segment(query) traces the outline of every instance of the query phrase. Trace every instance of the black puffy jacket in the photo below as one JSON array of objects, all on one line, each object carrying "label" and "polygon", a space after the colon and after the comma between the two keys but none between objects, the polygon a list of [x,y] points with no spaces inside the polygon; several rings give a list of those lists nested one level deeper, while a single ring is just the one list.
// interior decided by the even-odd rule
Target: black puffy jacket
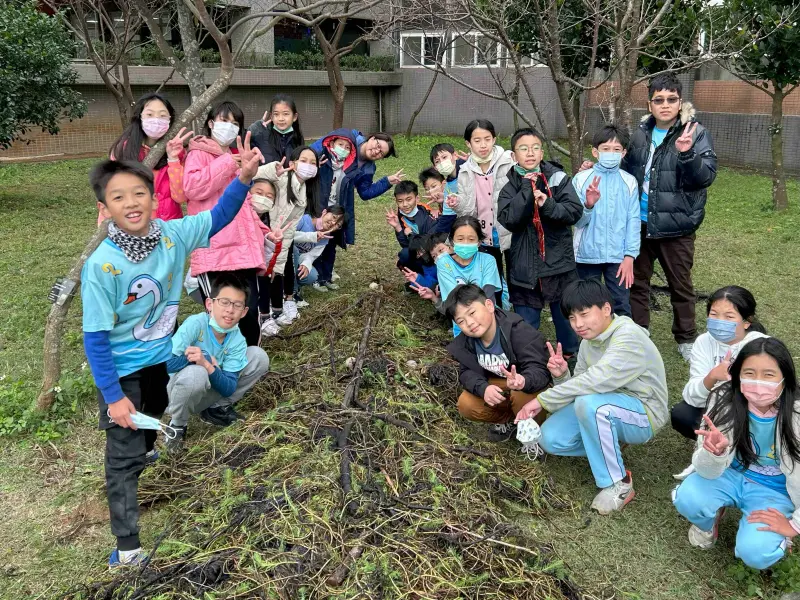
[{"label": "black puffy jacket", "polygon": [[575,269],[572,227],[583,215],[583,207],[569,178],[558,163],[547,161],[541,163],[540,168],[548,183],[546,187],[541,177],[537,182],[537,188],[547,194],[548,198],[539,210],[545,242],[545,260],[542,261],[539,249],[539,237],[533,222],[534,213],[532,185],[513,169],[509,170],[508,181],[501,191],[498,200],[498,222],[512,233],[509,262],[510,282],[515,285],[531,289],[535,289],[540,278],[566,273]]},{"label": "black puffy jacket", "polygon": [[[669,238],[691,234],[699,228],[704,219],[707,196],[706,190],[714,181],[717,169],[717,160],[710,133],[699,123],[694,134],[694,144],[688,152],[680,153],[675,146],[675,141],[682,133],[687,122],[696,122],[694,107],[689,103],[684,101],[680,117],[668,132],[663,142],[656,150],[652,161],[648,197],[647,238]],[[621,168],[635,176],[638,182],[640,195],[650,151],[651,139],[656,119],[651,115],[647,115],[633,134]]]}]

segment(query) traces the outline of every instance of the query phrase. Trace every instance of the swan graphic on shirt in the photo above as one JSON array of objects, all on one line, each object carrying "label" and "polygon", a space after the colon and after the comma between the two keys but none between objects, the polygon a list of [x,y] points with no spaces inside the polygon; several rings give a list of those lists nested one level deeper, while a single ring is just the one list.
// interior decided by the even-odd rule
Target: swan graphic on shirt
[{"label": "swan graphic on shirt", "polygon": [[162,231],[162,238],[152,253],[139,263],[129,262],[118,246],[109,239],[105,239],[85,263],[82,273],[83,330],[87,332],[108,331],[112,355],[118,374],[122,377],[146,367],[164,362],[171,358],[171,340],[176,321],[182,288],[172,283],[182,281],[187,260],[193,249],[208,246],[208,235],[211,229],[210,212],[206,211],[197,215],[169,221],[159,221]]}]

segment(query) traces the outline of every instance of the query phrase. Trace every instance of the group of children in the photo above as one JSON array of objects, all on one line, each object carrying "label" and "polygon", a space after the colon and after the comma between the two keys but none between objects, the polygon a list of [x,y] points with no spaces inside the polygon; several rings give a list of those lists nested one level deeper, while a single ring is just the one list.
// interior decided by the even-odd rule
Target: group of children
[{"label": "group of children", "polygon": [[[681,402],[671,410],[672,427],[687,437],[700,438],[690,466],[672,496],[676,509],[690,521],[689,542],[702,549],[713,545],[725,506],[743,510],[735,552],[749,565],[763,569],[781,559],[800,527],[800,481],[793,468],[800,459],[800,418],[794,405],[796,385],[792,356],[781,342],[767,335],[755,317],[756,299],[737,285],[721,288],[709,298],[707,332],[696,337],[691,273],[695,231],[703,220],[707,186],[712,184],[717,165],[710,136],[697,122],[676,78],[661,75],[650,83],[650,113],[631,138],[625,129],[604,125],[592,138],[594,159],[571,178],[558,163],[544,160],[545,139],[531,127],[513,133],[510,151],[498,147],[493,124],[481,118],[468,123],[464,136],[469,155],[441,143],[431,149],[431,166],[419,174],[421,188],[398,172],[374,182],[375,161],[395,154],[391,136],[380,133],[367,137],[348,129],[336,130],[306,147],[293,99],[278,95],[265,115],[245,132],[240,108],[226,101],[210,111],[205,137],[181,132],[167,144],[166,157],[152,171],[138,164],[168,129],[174,114],[165,98],[152,94],[139,101],[130,127],[91,176],[102,218],[110,218],[109,237],[87,261],[83,273],[85,349],[98,387],[101,427],[107,430],[106,474],[112,529],[118,541],[111,565],[134,563],[142,557],[138,536],[137,479],[146,464],[155,457],[156,429],[163,429],[169,450],[181,450],[190,414],[223,428],[242,418],[233,406],[270,366],[259,339],[294,321],[303,303],[299,286],[334,289],[336,249],[355,242],[354,197],[374,198],[394,187],[396,208],[385,215],[401,249],[396,260],[409,288],[452,320],[454,338],[447,348],[460,365],[459,413],[468,419],[490,423],[489,438],[499,442],[531,434],[544,454],[587,457],[599,491],[591,507],[603,515],[620,510],[635,497],[632,477],[622,457],[623,446],[648,442],[669,418],[667,381],[662,357],[648,335],[649,311],[642,306],[656,259],[665,270],[673,304],[675,338],[692,371]],[[185,263],[189,258],[204,310],[175,327]],[[555,347],[538,332],[544,305],[549,306],[556,333]],[[157,420],[166,411],[172,416],[169,427]]]}]

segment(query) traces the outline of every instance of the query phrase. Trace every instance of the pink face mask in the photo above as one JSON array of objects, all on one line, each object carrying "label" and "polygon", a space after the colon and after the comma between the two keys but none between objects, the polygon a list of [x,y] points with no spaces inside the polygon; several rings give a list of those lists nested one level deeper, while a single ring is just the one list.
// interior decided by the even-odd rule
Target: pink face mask
[{"label": "pink face mask", "polygon": [[762,410],[769,407],[776,402],[782,391],[780,387],[784,380],[783,379],[778,382],[774,382],[749,379],[741,379],[740,388],[742,393],[751,404]]},{"label": "pink face mask", "polygon": [[156,139],[160,138],[169,130],[170,124],[170,118],[145,118],[141,120],[142,128],[146,135],[151,138]]}]

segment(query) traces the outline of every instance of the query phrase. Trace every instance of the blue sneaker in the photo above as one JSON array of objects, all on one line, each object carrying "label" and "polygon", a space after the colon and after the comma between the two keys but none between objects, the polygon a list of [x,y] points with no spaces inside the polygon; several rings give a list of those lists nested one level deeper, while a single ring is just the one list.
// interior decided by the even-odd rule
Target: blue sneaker
[{"label": "blue sneaker", "polygon": [[153,449],[146,453],[145,460],[145,467],[155,464],[159,458],[160,454],[157,450]]},{"label": "blue sneaker", "polygon": [[112,553],[109,559],[109,569],[111,570],[122,567],[137,567],[142,565],[148,558],[147,554],[142,550],[133,556],[127,561],[123,563],[120,559],[119,550],[115,549]]}]

